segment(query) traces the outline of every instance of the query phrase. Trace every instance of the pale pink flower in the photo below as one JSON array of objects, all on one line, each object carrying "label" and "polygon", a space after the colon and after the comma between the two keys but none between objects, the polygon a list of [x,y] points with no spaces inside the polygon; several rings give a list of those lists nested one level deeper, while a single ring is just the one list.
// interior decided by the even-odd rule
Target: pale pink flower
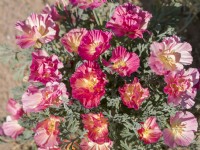
[{"label": "pale pink flower", "polygon": [[164,129],[163,133],[164,143],[170,147],[170,148],[174,148],[178,146],[188,146],[191,144],[195,137],[194,132],[197,132],[198,125],[197,120],[193,114],[189,112],[185,111],[187,112],[177,112],[174,117],[170,117],[170,122],[171,128],[168,128]]},{"label": "pale pink flower", "polygon": [[77,6],[82,9],[87,9],[88,8],[93,9],[99,7],[108,1],[106,0],[69,0],[73,5]]},{"label": "pale pink flower", "polygon": [[61,106],[59,105],[63,102],[62,100],[63,98],[68,99],[69,95],[67,91],[66,87],[64,83],[53,82],[49,82],[45,85],[47,86],[41,91],[43,95],[43,99],[49,103],[49,106],[55,105],[57,106]]},{"label": "pale pink flower", "polygon": [[29,86],[27,90],[22,96],[22,100],[23,110],[26,112],[38,112],[45,109],[49,106],[43,98],[43,94],[42,94],[41,90],[34,86]]},{"label": "pale pink flower", "polygon": [[129,76],[139,68],[140,62],[139,58],[137,54],[133,52],[127,52],[125,47],[119,46],[113,50],[112,55],[109,61],[110,62],[105,62],[107,61],[103,60],[104,65],[110,67],[112,71],[116,72],[121,76]]},{"label": "pale pink flower", "polygon": [[53,5],[49,6],[48,3],[43,10],[42,13],[42,14],[46,14],[50,16],[51,16],[52,20],[55,21],[59,21],[65,18],[59,14],[55,5]]},{"label": "pale pink flower", "polygon": [[60,142],[59,133],[60,133],[58,127],[60,123],[60,121],[59,117],[51,116],[49,117],[51,118],[46,119],[41,122],[39,122],[34,130],[35,133],[34,138],[35,143],[41,148],[51,149],[52,148],[57,148]]},{"label": "pale pink flower", "polygon": [[110,150],[112,147],[113,143],[112,141],[101,143],[103,144],[99,144],[95,142],[94,142],[91,140],[86,136],[87,137],[84,137],[81,141],[80,146],[81,150]]},{"label": "pale pink flower", "polygon": [[46,87],[39,89],[37,87],[33,86],[29,86],[27,90],[22,96],[22,100],[23,108],[25,112],[38,112],[47,108],[48,107],[56,105],[56,106],[60,106],[60,105],[62,102],[62,98],[64,98],[68,99],[68,93],[66,87],[64,83],[52,82],[50,82],[46,84]]},{"label": "pale pink flower", "polygon": [[146,121],[141,123],[142,125],[142,127],[138,130],[139,138],[143,141],[144,141],[145,144],[149,144],[158,142],[158,141],[162,135],[162,131],[160,129],[157,123],[156,122],[156,117],[152,116],[153,117],[149,117]]},{"label": "pale pink flower", "polygon": [[192,107],[194,104],[194,98],[196,97],[197,89],[193,87],[198,83],[199,79],[199,74],[198,70],[193,68],[189,68],[187,71],[183,69],[184,70],[169,72],[171,73],[166,74],[164,79],[167,84],[164,88],[164,92],[168,95],[168,104],[172,103],[175,106],[180,105],[184,108],[188,109]]},{"label": "pale pink flower", "polygon": [[55,24],[50,15],[44,14],[36,14],[32,13],[25,21],[18,21],[16,24],[16,29],[17,29],[22,32],[23,32],[23,34],[19,36],[16,36],[17,44],[18,45],[22,48],[28,48],[33,46],[36,48],[40,48],[42,44],[44,44],[50,42],[56,38],[57,35],[58,37],[58,32],[59,30],[57,25]]},{"label": "pale pink flower", "polygon": [[42,50],[39,50],[32,53],[32,63],[30,67],[30,72],[29,81],[38,81],[45,84],[48,82],[60,81],[62,77],[62,75],[59,69],[63,68],[63,64],[55,54],[49,56],[46,51]]},{"label": "pale pink flower", "polygon": [[23,133],[24,129],[18,122],[19,121],[11,116],[7,116],[6,121],[7,122],[4,122],[2,126],[3,132],[5,135],[15,139],[21,134]]},{"label": "pale pink flower", "polygon": [[24,113],[21,105],[15,101],[15,100],[11,98],[11,99],[8,100],[7,106],[7,110],[15,119],[19,119],[23,114]]},{"label": "pale pink flower", "polygon": [[62,37],[61,41],[63,45],[67,51],[73,53],[71,52],[78,53],[78,48],[81,42],[82,38],[87,32],[88,31],[84,28],[75,28],[77,29],[73,29],[71,30]]},{"label": "pale pink flower", "polygon": [[106,27],[111,29],[117,36],[127,36],[132,39],[141,38],[143,38],[143,33],[147,31],[147,26],[152,16],[149,12],[145,11],[144,11],[138,6],[136,6],[131,3],[125,3],[125,4],[117,6],[115,9],[113,14],[109,22],[107,22]]},{"label": "pale pink flower", "polygon": [[157,42],[153,42],[150,47],[150,56],[148,60],[149,65],[152,71],[158,75],[163,75],[170,71],[174,71],[183,69],[185,67],[182,65],[189,65],[192,63],[193,59],[191,55],[192,48],[190,44],[186,42],[181,42],[179,37],[175,36],[171,36],[173,37],[168,37],[163,39],[163,41],[159,43]]},{"label": "pale pink flower", "polygon": [[98,59],[98,57],[108,49],[110,48],[110,43],[109,43],[112,37],[112,34],[110,32],[99,30],[93,30],[89,31],[83,36],[80,44],[78,50],[78,52],[82,59],[87,60],[93,61],[97,59]]},{"label": "pale pink flower", "polygon": [[135,77],[131,84],[125,84],[124,86],[119,88],[118,90],[120,94],[120,96],[124,105],[125,105],[129,108],[135,108],[133,109],[138,110],[143,101],[149,97],[149,92],[148,88],[143,88],[140,83],[138,79],[138,78]]}]

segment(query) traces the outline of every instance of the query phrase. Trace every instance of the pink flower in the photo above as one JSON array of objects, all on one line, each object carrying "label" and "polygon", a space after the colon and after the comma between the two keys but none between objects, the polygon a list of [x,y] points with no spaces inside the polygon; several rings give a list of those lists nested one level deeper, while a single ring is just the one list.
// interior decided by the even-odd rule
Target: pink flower
[{"label": "pink flower", "polygon": [[110,150],[112,147],[113,143],[112,141],[101,143],[103,144],[99,144],[95,142],[94,142],[87,137],[86,137],[82,139],[80,145],[81,150]]},{"label": "pink flower", "polygon": [[16,36],[17,44],[18,45],[22,48],[28,48],[32,46],[33,46],[36,48],[40,48],[42,44],[44,44],[50,42],[55,39],[58,34],[59,29],[58,28],[58,27],[51,18],[52,17],[46,14],[42,14],[36,15],[38,14],[33,14],[26,19],[28,20],[22,21],[18,21],[16,24],[16,29],[24,33],[20,36]]},{"label": "pink flower", "polygon": [[13,99],[12,98],[8,100],[7,107],[7,111],[11,114],[13,118],[18,119],[22,116],[24,112],[23,111],[22,106]]},{"label": "pink flower", "polygon": [[59,21],[65,18],[59,14],[55,5],[53,5],[49,6],[48,3],[43,10],[42,13],[42,14],[46,14],[50,16],[51,16],[52,20],[55,21]]},{"label": "pink flower", "polygon": [[110,140],[108,136],[109,132],[108,131],[108,119],[104,117],[105,116],[101,113],[97,114],[88,113],[90,114],[83,114],[81,115],[83,124],[84,124],[84,127],[87,131],[88,129],[88,138],[92,141],[99,144],[103,144],[107,142],[110,142]]},{"label": "pink flower", "polygon": [[50,82],[46,84],[46,87],[39,89],[37,87],[33,86],[29,86],[27,91],[22,95],[22,100],[23,108],[25,112],[38,112],[47,108],[48,107],[55,105],[59,107],[62,102],[62,98],[67,98],[68,100],[68,94],[64,83]]},{"label": "pink flower", "polygon": [[143,101],[149,97],[149,92],[148,88],[143,88],[139,82],[139,80],[135,77],[132,83],[128,84],[125,84],[122,88],[121,86],[118,90],[120,94],[123,104],[127,106],[129,108],[135,108],[133,109],[138,110]]},{"label": "pink flower", "polygon": [[100,30],[92,30],[90,31],[89,31],[83,36],[80,44],[78,50],[78,52],[82,59],[87,60],[93,61],[97,59],[98,59],[98,57],[108,49],[110,48],[109,40],[110,42],[112,35],[110,32],[108,32]]},{"label": "pink flower", "polygon": [[164,129],[163,133],[164,143],[170,147],[170,148],[174,148],[177,146],[189,146],[192,142],[195,137],[194,132],[197,132],[197,129],[198,125],[197,120],[193,114],[189,112],[185,111],[187,112],[177,112],[174,117],[170,117],[170,122],[171,128],[168,128]]},{"label": "pink flower", "polygon": [[54,55],[49,56],[46,51],[42,50],[38,50],[38,51],[32,53],[32,63],[30,67],[30,72],[29,81],[38,81],[45,84],[48,82],[60,81],[62,77],[62,75],[59,69],[63,68],[63,65],[61,61],[60,62],[58,56]]},{"label": "pink flower", "polygon": [[62,37],[61,41],[63,45],[67,51],[73,53],[71,52],[78,53],[78,48],[81,42],[82,38],[87,32],[88,31],[84,28],[75,28],[77,29],[73,29],[71,30]]},{"label": "pink flower", "polygon": [[53,105],[60,106],[61,103],[62,105],[62,98],[68,99],[69,95],[67,91],[66,87],[64,83],[53,82],[49,82],[45,85],[47,86],[42,90],[43,98],[44,99],[49,103],[49,106]]},{"label": "pink flower", "polygon": [[57,148],[58,144],[59,146],[60,140],[59,135],[59,131],[58,127],[60,123],[60,121],[59,117],[51,116],[49,117],[51,118],[46,119],[41,122],[39,122],[34,130],[35,133],[34,138],[35,143],[41,148],[49,149],[53,148]]},{"label": "pink flower", "polygon": [[117,6],[109,22],[107,22],[106,27],[111,29],[117,36],[123,36],[125,35],[132,39],[141,38],[143,38],[143,34],[146,30],[147,32],[147,26],[152,16],[149,12],[145,11],[144,12],[141,8],[130,3],[125,3],[125,4]]},{"label": "pink flower", "polygon": [[27,90],[22,96],[22,100],[23,110],[26,112],[38,112],[47,108],[48,106],[48,102],[47,104],[45,100],[44,102],[43,96],[41,90],[34,86],[29,86]]},{"label": "pink flower", "polygon": [[[200,79],[199,82],[196,84],[195,84],[194,88],[197,88],[195,89],[200,90]],[[200,76],[200,67],[198,70]],[[200,78],[200,77],[199,76],[199,78]]]},{"label": "pink flower", "polygon": [[192,48],[190,44],[186,42],[182,43],[180,40],[180,38],[176,36],[174,36],[170,37],[164,38],[162,42],[161,43],[155,42],[152,43],[150,47],[151,53],[148,62],[150,67],[152,71],[158,75],[163,75],[167,73],[169,71],[174,71],[183,69],[185,67],[182,65],[189,65],[192,63],[193,59],[191,55]]},{"label": "pink flower", "polygon": [[88,8],[93,9],[99,7],[108,1],[106,0],[69,0],[73,5],[77,6],[82,9],[87,9]]},{"label": "pink flower", "polygon": [[138,55],[133,52],[127,52],[125,47],[120,46],[115,49],[114,50],[110,59],[109,62],[103,61],[104,65],[109,67],[110,68],[114,71],[118,73],[119,75],[123,77],[124,76],[129,76],[139,68],[140,62]]},{"label": "pink flower", "polygon": [[80,101],[81,104],[86,108],[93,108],[98,106],[102,97],[105,93],[105,86],[107,82],[105,78],[106,78],[106,76],[101,70],[99,66],[96,62],[89,62],[91,61],[83,63],[81,66],[80,65],[70,79],[70,85],[72,89],[72,97]]},{"label": "pink flower", "polygon": [[152,117],[154,116],[150,117],[143,123],[142,122],[142,127],[138,130],[139,138],[146,144],[156,143],[160,138],[162,136],[162,132],[159,127],[157,123],[156,122],[156,117]]},{"label": "pink flower", "polygon": [[10,137],[14,139],[16,139],[19,135],[23,133],[24,129],[18,122],[19,121],[11,116],[7,116],[6,121],[7,122],[4,122],[2,126],[3,132],[5,135]]},{"label": "pink flower", "polygon": [[197,89],[193,86],[198,83],[199,79],[199,73],[197,69],[191,68],[186,71],[187,70],[174,71],[167,74],[164,79],[167,84],[164,88],[164,92],[168,95],[168,104],[172,103],[175,106],[180,105],[184,108],[188,109],[192,107],[194,104],[194,98],[196,97]]}]

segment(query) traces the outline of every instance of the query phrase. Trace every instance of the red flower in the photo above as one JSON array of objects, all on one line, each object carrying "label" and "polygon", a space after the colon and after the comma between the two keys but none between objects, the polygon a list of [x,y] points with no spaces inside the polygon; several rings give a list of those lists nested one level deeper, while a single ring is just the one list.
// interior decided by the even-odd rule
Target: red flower
[{"label": "red flower", "polygon": [[88,61],[90,62],[86,62],[79,67],[77,69],[70,79],[70,84],[72,88],[72,97],[80,101],[81,104],[86,108],[90,108],[97,107],[100,103],[100,101],[102,97],[105,93],[105,86],[107,82],[105,78],[106,77],[104,73],[101,70],[99,66],[96,62],[92,62]]},{"label": "red flower", "polygon": [[138,130],[139,138],[146,144],[156,143],[162,135],[162,132],[156,122],[156,117],[152,117],[154,116],[150,117],[143,123],[142,122],[142,127]]},{"label": "red flower", "polygon": [[145,99],[149,97],[149,92],[148,88],[143,88],[136,77],[135,77],[132,83],[130,84],[125,84],[123,87],[119,88],[119,92],[122,99],[122,101],[124,104],[125,105],[129,108],[135,108],[133,109],[138,110],[140,106]]}]

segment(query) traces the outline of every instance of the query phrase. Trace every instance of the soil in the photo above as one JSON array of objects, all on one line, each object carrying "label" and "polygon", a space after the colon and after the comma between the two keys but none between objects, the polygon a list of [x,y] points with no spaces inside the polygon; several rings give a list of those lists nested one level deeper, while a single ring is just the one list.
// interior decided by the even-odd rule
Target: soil
[{"label": "soil", "polygon": [[[1,16],[0,23],[0,45],[5,44],[9,45],[9,46],[17,49],[18,48],[15,43],[15,37],[16,31],[14,27],[16,21],[26,19],[31,13],[36,12],[40,12],[45,5],[45,3],[52,3],[56,0],[10,0],[12,1],[6,0],[0,0],[0,12]],[[19,84],[20,84],[21,81],[15,81],[12,76],[12,72],[9,68],[9,65],[1,64],[0,62],[0,103],[1,101],[0,110],[0,118],[4,117],[7,115],[5,109],[6,103],[10,95],[10,89],[14,87]],[[193,51],[194,61],[195,59],[193,66],[198,67],[200,64],[200,28],[199,29],[200,24],[200,20],[196,19],[193,23],[189,25],[187,29],[184,33],[186,37],[186,41],[190,42],[193,47]],[[5,144],[1,144],[0,146],[0,150],[5,149],[5,150],[9,150],[13,149],[18,150],[22,149],[16,143],[10,144],[11,143],[7,143]]]}]

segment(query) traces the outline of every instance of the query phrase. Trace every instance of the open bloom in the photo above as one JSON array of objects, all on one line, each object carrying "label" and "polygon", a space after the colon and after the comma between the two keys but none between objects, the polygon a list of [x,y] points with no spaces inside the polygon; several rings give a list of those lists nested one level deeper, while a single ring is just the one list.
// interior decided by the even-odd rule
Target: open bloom
[{"label": "open bloom", "polygon": [[108,49],[110,48],[110,44],[109,42],[112,36],[113,35],[109,32],[100,30],[93,30],[89,31],[83,36],[80,44],[78,50],[78,52],[82,59],[87,60],[93,61],[97,59],[98,59],[98,57]]},{"label": "open bloom", "polygon": [[24,129],[18,122],[18,121],[15,117],[9,116],[8,117],[7,115],[6,122],[4,122],[2,126],[3,132],[5,135],[15,139],[21,134],[23,133]]},{"label": "open bloom", "polygon": [[84,114],[80,115],[82,116],[82,121],[84,125],[84,127],[87,131],[88,129],[88,135],[89,139],[90,139],[94,142],[100,144],[102,144],[110,141],[109,137],[108,136],[109,132],[108,131],[108,119],[104,117],[105,116],[101,113],[97,114],[88,113],[90,114]]},{"label": "open bloom", "polygon": [[46,84],[46,87],[39,89],[37,87],[33,86],[29,86],[27,90],[22,96],[22,100],[23,108],[25,112],[38,112],[47,108],[47,107],[55,105],[58,106],[62,103],[62,98],[68,98],[68,95],[65,84],[63,83],[54,82],[50,82]]},{"label": "open bloom", "polygon": [[23,111],[22,106],[13,99],[9,99],[7,105],[7,110],[12,116],[13,117],[16,119],[18,119],[22,116],[24,112]]},{"label": "open bloom", "polygon": [[125,35],[132,39],[139,38],[143,38],[143,34],[146,30],[147,32],[147,26],[152,16],[149,12],[145,11],[144,12],[141,8],[130,3],[125,3],[125,4],[117,6],[109,22],[107,22],[106,27],[111,29],[117,36],[123,36]]},{"label": "open bloom", "polygon": [[81,104],[86,108],[93,108],[98,106],[102,97],[105,93],[105,86],[107,82],[106,77],[106,76],[101,70],[99,66],[96,62],[89,62],[91,61],[83,63],[81,66],[80,65],[70,79],[70,85],[72,88],[72,97],[80,101]]},{"label": "open bloom", "polygon": [[148,88],[143,88],[139,82],[139,80],[135,77],[132,83],[128,84],[126,84],[122,87],[120,87],[118,91],[119,91],[123,104],[125,105],[129,108],[135,108],[133,109],[138,110],[143,101],[149,97],[149,92]]},{"label": "open bloom", "polygon": [[30,67],[30,72],[29,81],[38,81],[45,84],[48,82],[60,81],[60,80],[62,77],[62,75],[59,69],[63,68],[63,64],[58,58],[58,56],[54,55],[49,56],[46,51],[42,50],[39,50],[32,53],[32,63]]},{"label": "open bloom", "polygon": [[142,127],[138,130],[139,138],[146,144],[156,143],[160,138],[162,136],[162,132],[159,127],[157,123],[156,122],[156,117],[152,117],[154,116],[150,117],[143,123],[142,122]]},{"label": "open bloom", "polygon": [[108,1],[106,0],[69,0],[73,5],[77,6],[82,9],[87,9],[88,8],[93,9],[99,7],[104,3]]},{"label": "open bloom", "polygon": [[150,47],[151,52],[150,55],[148,62],[150,67],[152,71],[158,75],[163,75],[167,73],[169,71],[174,71],[183,69],[185,67],[182,65],[189,65],[192,63],[193,59],[191,55],[192,48],[190,44],[186,42],[181,42],[179,37],[175,36],[171,36],[173,37],[168,37],[163,39],[163,41],[159,43],[157,42],[153,42]]},{"label": "open bloom", "polygon": [[60,123],[60,121],[59,117],[51,116],[49,117],[51,118],[46,119],[41,122],[39,122],[34,130],[35,133],[34,138],[35,143],[41,148],[47,148],[45,149],[53,148],[57,148],[58,144],[59,146],[60,140],[59,135],[59,131],[58,127]]},{"label": "open bloom", "polygon": [[112,147],[113,143],[112,141],[101,143],[103,144],[99,144],[95,142],[94,142],[87,137],[84,137],[81,141],[80,146],[81,150],[110,150]]},{"label": "open bloom", "polygon": [[195,137],[194,132],[196,132],[198,127],[197,119],[195,117],[192,113],[185,111],[187,112],[177,112],[174,117],[170,117],[170,122],[171,128],[168,128],[164,129],[163,133],[164,143],[169,146],[169,147],[174,148],[177,146],[189,146],[192,142]]},{"label": "open bloom", "polygon": [[77,29],[73,29],[71,30],[62,37],[61,41],[63,45],[67,51],[73,53],[71,52],[78,53],[78,48],[81,42],[82,38],[87,32],[88,31],[84,28],[75,28]]},{"label": "open bloom", "polygon": [[189,68],[187,71],[183,69],[184,70],[178,71],[174,71],[167,74],[164,79],[167,84],[164,88],[164,92],[168,95],[168,101],[169,105],[170,103],[174,105],[175,106],[180,105],[184,108],[188,109],[192,107],[194,104],[194,98],[196,97],[197,89],[193,87],[198,83],[199,79],[199,74],[198,70],[193,68]]},{"label": "open bloom", "polygon": [[16,36],[17,44],[18,45],[22,48],[28,48],[32,46],[33,46],[36,48],[40,48],[42,44],[48,43],[49,42],[55,39],[58,34],[58,26],[55,24],[50,15],[46,14],[42,14],[36,15],[38,14],[33,14],[26,19],[28,20],[22,21],[18,21],[16,24],[16,29],[24,33],[20,36]]},{"label": "open bloom", "polygon": [[103,61],[104,65],[109,67],[113,71],[117,72],[120,76],[130,76],[133,72],[137,71],[138,68],[140,64],[140,61],[138,55],[133,52],[127,52],[125,47],[119,46],[112,52],[112,55],[109,61],[110,62]]}]

